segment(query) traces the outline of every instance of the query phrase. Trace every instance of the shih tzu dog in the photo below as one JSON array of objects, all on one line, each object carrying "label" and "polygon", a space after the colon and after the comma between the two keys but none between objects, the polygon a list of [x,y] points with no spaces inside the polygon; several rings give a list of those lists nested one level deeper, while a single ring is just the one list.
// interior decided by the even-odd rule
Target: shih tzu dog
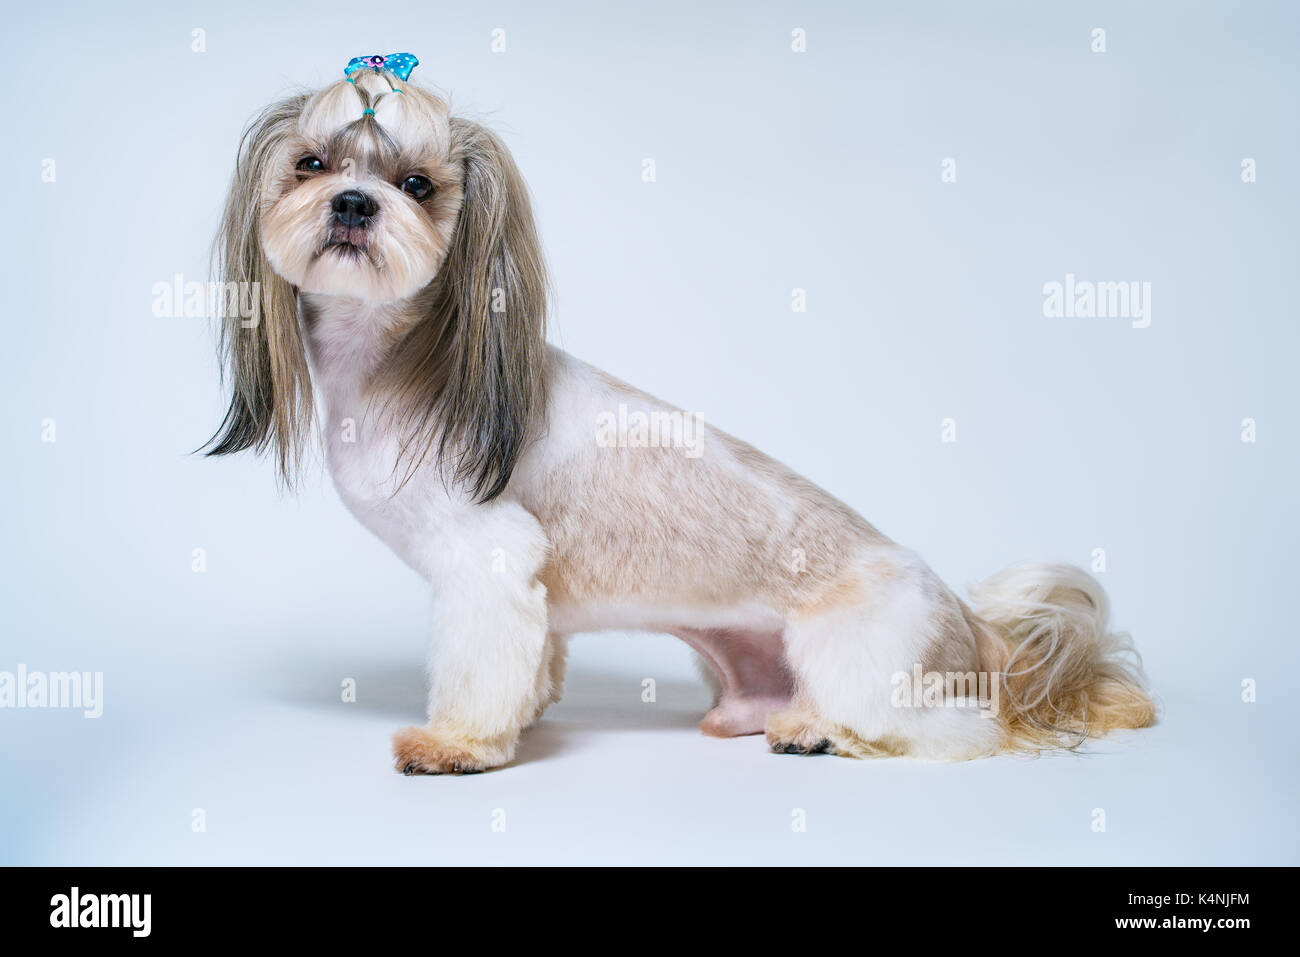
[{"label": "shih tzu dog", "polygon": [[745,443],[702,424],[690,443],[601,439],[610,420],[680,424],[683,413],[547,345],[546,274],[525,185],[502,141],[481,125],[451,114],[444,99],[407,82],[414,56],[357,57],[338,83],[273,104],[252,122],[243,139],[216,249],[218,278],[259,290],[258,320],[225,319],[221,341],[233,396],[208,454],[271,449],[290,485],[318,435],[337,491],[353,514],[432,584],[434,599],[428,723],[394,734],[395,766],[405,773],[469,773],[510,763],[520,734],[561,692],[568,634],[605,629],[649,630],[677,635],[698,651],[714,683],[715,702],[700,726],[710,736],[764,734],[773,752],[956,759],[1074,744],[1090,735],[1151,724],[1155,711],[1127,636],[1108,632],[1106,596],[1091,575],[1068,565],[1025,565],[997,574],[964,603],[920,560],[829,494]]}]

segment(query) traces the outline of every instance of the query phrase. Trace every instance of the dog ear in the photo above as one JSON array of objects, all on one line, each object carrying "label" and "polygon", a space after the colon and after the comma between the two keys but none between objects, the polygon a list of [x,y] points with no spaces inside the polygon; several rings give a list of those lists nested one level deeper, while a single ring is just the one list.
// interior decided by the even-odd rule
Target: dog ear
[{"label": "dog ear", "polygon": [[448,479],[466,489],[478,503],[489,501],[504,491],[527,440],[543,415],[547,286],[545,266],[525,184],[505,145],[491,131],[467,119],[451,118],[452,159],[463,167],[463,200],[450,249],[434,284],[433,315],[417,327],[397,354],[395,391],[408,411],[408,477],[437,443],[437,455]]},{"label": "dog ear", "polygon": [[[264,252],[260,235],[263,195],[288,139],[295,134],[296,120],[307,97],[299,96],[272,105],[250,123],[242,138],[230,191],[212,254],[212,275],[222,292],[219,347],[223,360],[223,377],[233,392],[221,426],[204,447],[207,455],[223,455],[251,448],[259,453],[273,446],[279,473],[286,485],[293,487],[310,431],[313,415],[310,377],[299,330],[296,289],[273,271]],[[239,308],[240,301],[253,304],[251,310]]]}]

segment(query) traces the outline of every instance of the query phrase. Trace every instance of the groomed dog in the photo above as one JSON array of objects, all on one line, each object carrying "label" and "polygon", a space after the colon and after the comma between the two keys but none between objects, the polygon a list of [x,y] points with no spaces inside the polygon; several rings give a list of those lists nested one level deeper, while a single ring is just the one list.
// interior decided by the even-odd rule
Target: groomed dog
[{"label": "groomed dog", "polygon": [[[668,632],[692,644],[710,668],[717,698],[701,729],[717,737],[765,733],[773,752],[958,759],[1075,744],[1088,735],[1151,724],[1155,712],[1126,636],[1108,632],[1106,596],[1093,578],[1071,565],[1025,565],[1000,573],[963,602],[921,561],[830,495],[741,441],[702,424],[689,450],[665,442],[601,441],[600,428],[614,413],[639,421],[681,421],[681,412],[569,356],[546,343],[546,275],[525,185],[502,141],[482,126],[451,114],[443,99],[407,82],[414,56],[356,58],[339,83],[271,105],[246,130],[215,254],[221,281],[259,285],[260,320],[226,319],[221,340],[234,395],[208,454],[271,449],[291,486],[319,427],[329,471],[346,507],[432,585],[435,595],[428,724],[394,734],[396,768],[407,773],[470,773],[508,763],[523,729],[561,694],[568,634],[611,628]],[[912,676],[949,676],[909,689]]]}]

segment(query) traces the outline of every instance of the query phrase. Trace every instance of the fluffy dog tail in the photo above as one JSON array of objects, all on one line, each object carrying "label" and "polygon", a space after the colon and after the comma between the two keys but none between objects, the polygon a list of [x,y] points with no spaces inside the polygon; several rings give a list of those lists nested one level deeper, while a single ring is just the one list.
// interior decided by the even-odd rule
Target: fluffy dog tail
[{"label": "fluffy dog tail", "polygon": [[1121,728],[1142,728],[1154,723],[1157,709],[1147,691],[1139,657],[1128,635],[1108,631],[1108,602],[1101,585],[1090,575],[1073,565],[1027,564],[1010,567],[972,589],[973,622],[983,666],[1000,677],[999,717],[1010,749],[1035,750],[1051,747],[1076,747],[1087,738]]}]

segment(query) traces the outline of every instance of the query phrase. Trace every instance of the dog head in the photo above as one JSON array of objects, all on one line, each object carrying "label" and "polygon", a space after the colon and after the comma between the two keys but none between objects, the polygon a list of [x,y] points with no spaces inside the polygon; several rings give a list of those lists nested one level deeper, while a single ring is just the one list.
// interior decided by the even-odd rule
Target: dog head
[{"label": "dog head", "polygon": [[365,311],[384,327],[362,331],[384,350],[368,384],[400,425],[404,460],[411,471],[432,453],[480,501],[502,492],[540,404],[546,302],[544,266],[524,183],[503,143],[482,125],[451,115],[445,100],[378,67],[356,71],[334,85],[273,104],[252,122],[244,134],[214,257],[219,283],[256,284],[259,314],[253,322],[237,316],[223,320],[222,343],[233,393],[225,419],[209,445],[209,455],[274,447],[281,475],[292,484],[313,427],[312,391],[298,316],[299,294],[397,307]]}]

